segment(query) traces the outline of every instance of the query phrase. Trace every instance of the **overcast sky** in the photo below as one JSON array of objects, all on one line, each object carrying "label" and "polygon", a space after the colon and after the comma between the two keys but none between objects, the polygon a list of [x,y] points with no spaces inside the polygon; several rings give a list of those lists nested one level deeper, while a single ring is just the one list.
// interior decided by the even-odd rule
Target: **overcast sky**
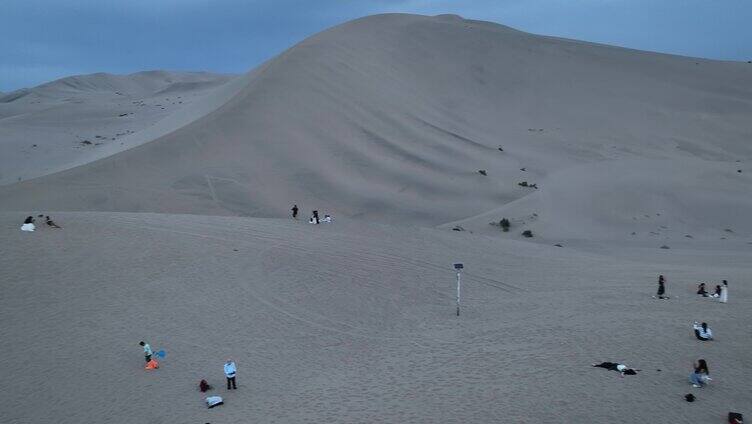
[{"label": "overcast sky", "polygon": [[530,32],[585,40],[655,51],[728,60],[752,60],[752,0],[373,0],[99,0],[0,0],[0,92],[30,86],[69,75],[98,72],[127,73],[150,69],[195,70],[235,73],[245,72],[304,38],[328,27],[357,17],[384,12],[405,12],[425,14],[455,13],[470,18],[497,22]]}]

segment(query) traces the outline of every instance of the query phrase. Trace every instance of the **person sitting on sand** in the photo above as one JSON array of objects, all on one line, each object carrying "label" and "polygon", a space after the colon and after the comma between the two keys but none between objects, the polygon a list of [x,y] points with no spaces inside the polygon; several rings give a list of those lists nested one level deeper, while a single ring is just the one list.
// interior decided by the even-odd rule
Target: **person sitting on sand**
[{"label": "person sitting on sand", "polygon": [[707,341],[714,339],[713,338],[711,329],[708,326],[704,321],[701,325],[697,322],[694,322],[693,327],[695,335],[698,340]]},{"label": "person sitting on sand", "polygon": [[145,370],[154,370],[159,368],[159,363],[156,361],[157,360],[152,358],[147,362],[145,366]]},{"label": "person sitting on sand", "polygon": [[690,381],[695,388],[701,388],[711,380],[709,376],[709,372],[707,364],[704,359],[699,359],[694,365],[694,369],[693,373],[689,377]]},{"label": "person sitting on sand", "polygon": [[322,221],[325,223],[331,223],[332,221],[332,217],[330,215],[326,214],[325,215]]},{"label": "person sitting on sand", "polygon": [[45,218],[46,222],[47,225],[53,228],[62,228],[53,221],[51,220],[50,216],[46,216]]},{"label": "person sitting on sand", "polygon": [[620,372],[621,376],[628,375],[636,375],[638,370],[632,369],[623,364],[616,363],[610,362],[603,362],[599,364],[592,364],[593,367],[599,367]]},{"label": "person sitting on sand", "polygon": [[714,293],[711,295],[709,296],[716,298],[720,297],[721,291],[721,286],[717,284]]},{"label": "person sitting on sand", "polygon": [[319,224],[320,222],[319,215],[317,210],[313,210],[312,213],[312,215],[309,221],[309,223],[315,224]]},{"label": "person sitting on sand", "polygon": [[24,221],[23,225],[21,226],[21,230],[24,231],[28,231],[32,232],[35,231],[34,219],[32,216],[28,216]]},{"label": "person sitting on sand", "polygon": [[208,384],[208,382],[204,379],[203,379],[200,381],[199,388],[202,393],[212,389],[212,386]]},{"label": "person sitting on sand", "polygon": [[708,294],[706,290],[705,283],[700,283],[698,287],[697,294],[698,295],[705,297],[708,297]]}]

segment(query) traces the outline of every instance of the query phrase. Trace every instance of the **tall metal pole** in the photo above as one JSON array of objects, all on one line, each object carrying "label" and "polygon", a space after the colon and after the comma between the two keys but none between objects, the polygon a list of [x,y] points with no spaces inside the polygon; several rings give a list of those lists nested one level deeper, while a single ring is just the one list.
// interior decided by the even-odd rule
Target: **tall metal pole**
[{"label": "tall metal pole", "polygon": [[457,316],[460,316],[460,310],[461,290],[461,279],[460,272],[461,271],[457,270],[457,287],[456,306],[456,310]]}]

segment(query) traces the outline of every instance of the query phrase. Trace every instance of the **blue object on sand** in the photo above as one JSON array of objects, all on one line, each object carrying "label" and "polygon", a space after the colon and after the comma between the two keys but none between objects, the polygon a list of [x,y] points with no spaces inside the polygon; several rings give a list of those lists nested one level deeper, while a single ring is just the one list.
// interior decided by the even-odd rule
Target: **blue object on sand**
[{"label": "blue object on sand", "polygon": [[164,358],[166,356],[166,352],[164,350],[160,350],[156,352],[156,356],[162,358]]}]

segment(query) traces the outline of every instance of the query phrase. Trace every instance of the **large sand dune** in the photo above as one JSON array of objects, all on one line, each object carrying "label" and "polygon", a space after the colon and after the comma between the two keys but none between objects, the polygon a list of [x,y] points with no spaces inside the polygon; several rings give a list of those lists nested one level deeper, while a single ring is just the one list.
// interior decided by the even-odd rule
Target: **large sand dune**
[{"label": "large sand dune", "polygon": [[[528,34],[499,25],[447,16],[380,15],[353,21],[309,38],[240,79],[230,101],[209,114],[138,147],[74,169],[1,189],[2,209],[36,209],[169,212],[282,217],[292,203],[332,211],[337,215],[391,222],[441,224],[477,215],[524,197],[535,190],[518,187],[520,181],[536,182],[541,189],[557,182],[562,171],[575,166],[595,180],[603,178],[603,171],[587,169],[590,164],[650,158],[669,161],[666,167],[689,173],[696,172],[689,159],[727,165],[716,185],[744,186],[749,180],[733,174],[752,157],[752,67],[746,64],[663,55]],[[622,178],[607,171],[609,179]]]},{"label": "large sand dune", "polygon": [[[242,77],[149,73],[118,77],[99,75],[70,78],[0,97],[0,333],[4,348],[0,363],[0,423],[342,422],[457,423],[699,423],[722,422],[728,410],[752,414],[750,395],[752,231],[752,65],[679,57],[527,34],[503,26],[448,16],[379,15],[353,21],[313,36]],[[135,131],[87,150],[63,151],[68,142],[52,134],[113,129],[121,118],[133,119]],[[283,218],[292,204],[335,214],[334,224],[315,225]],[[730,280],[730,303],[694,296],[697,281],[716,282]],[[687,379],[693,359],[707,358],[714,380],[707,388],[693,389]],[[139,339],[168,352],[158,372],[144,372]],[[25,215],[50,212],[63,229],[17,230]],[[463,314],[455,317],[452,262],[465,262]],[[206,377],[227,404],[207,411],[196,383]],[[118,91],[156,111],[111,118],[120,107]],[[230,356],[238,362],[238,391],[223,389],[222,362]],[[601,361],[621,361],[642,371],[627,378],[589,365]],[[709,321],[717,340],[705,343],[693,339],[691,322]],[[667,275],[670,301],[653,300],[657,274]],[[190,103],[163,112],[154,101],[189,97]],[[46,146],[44,151],[17,153],[30,143]],[[508,234],[495,225],[504,216],[513,224]],[[690,391],[699,399],[690,405],[682,397]],[[530,240],[520,235],[526,228],[536,235]]]}]

